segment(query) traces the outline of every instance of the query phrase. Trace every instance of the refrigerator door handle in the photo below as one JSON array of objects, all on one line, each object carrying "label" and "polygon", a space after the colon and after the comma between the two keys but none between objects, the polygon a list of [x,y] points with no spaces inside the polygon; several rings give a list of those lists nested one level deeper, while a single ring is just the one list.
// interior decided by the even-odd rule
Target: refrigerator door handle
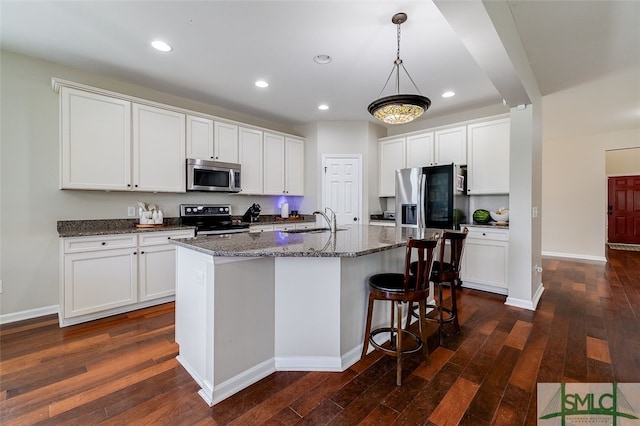
[{"label": "refrigerator door handle", "polygon": [[418,199],[418,229],[426,229],[426,209],[425,200],[428,199],[427,195],[426,174],[421,174],[419,182]]}]

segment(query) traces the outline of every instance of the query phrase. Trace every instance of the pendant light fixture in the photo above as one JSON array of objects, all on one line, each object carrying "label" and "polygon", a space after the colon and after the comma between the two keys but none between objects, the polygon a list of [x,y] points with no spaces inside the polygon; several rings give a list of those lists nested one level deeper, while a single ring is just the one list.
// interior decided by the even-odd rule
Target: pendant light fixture
[{"label": "pendant light fixture", "polygon": [[[404,13],[397,13],[392,18],[392,23],[397,24],[397,56],[390,74],[379,96],[383,93],[392,76],[395,72],[396,94],[379,98],[371,103],[368,107],[369,113],[379,120],[387,124],[402,124],[407,123],[422,115],[429,107],[431,103],[430,99],[422,95],[400,59],[400,36],[401,32],[400,27],[402,23],[406,22],[408,16]],[[400,94],[400,70],[401,66],[418,93],[419,94]]]}]

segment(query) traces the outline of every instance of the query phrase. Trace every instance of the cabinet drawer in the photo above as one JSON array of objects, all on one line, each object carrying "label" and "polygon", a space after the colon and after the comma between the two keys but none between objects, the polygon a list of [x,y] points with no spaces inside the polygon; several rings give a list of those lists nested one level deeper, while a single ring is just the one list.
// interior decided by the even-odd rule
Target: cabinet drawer
[{"label": "cabinet drawer", "polygon": [[110,235],[86,237],[80,237],[64,238],[64,253],[73,253],[89,251],[127,248],[131,247],[135,248],[137,244],[137,239],[135,234],[120,234],[116,235]]},{"label": "cabinet drawer", "polygon": [[193,237],[194,232],[190,230],[188,231],[175,231],[157,232],[153,232],[143,233],[139,234],[139,246],[150,246],[154,245],[165,244],[168,239],[187,238]]},{"label": "cabinet drawer", "polygon": [[257,233],[273,231],[274,229],[273,225],[251,225],[249,229],[250,234],[251,233]]},{"label": "cabinet drawer", "polygon": [[276,231],[286,231],[296,229],[296,224],[291,223],[289,224],[279,224],[273,225],[273,230]]},{"label": "cabinet drawer", "polygon": [[483,228],[476,228],[468,227],[469,231],[467,239],[493,240],[502,241],[509,241],[509,235],[508,230],[503,229]]}]

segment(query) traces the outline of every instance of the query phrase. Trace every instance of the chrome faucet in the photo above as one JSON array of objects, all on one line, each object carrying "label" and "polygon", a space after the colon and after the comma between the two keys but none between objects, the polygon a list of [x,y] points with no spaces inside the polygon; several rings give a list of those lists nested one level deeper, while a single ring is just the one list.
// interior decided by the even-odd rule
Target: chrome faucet
[{"label": "chrome faucet", "polygon": [[[337,224],[336,216],[335,212],[331,209],[327,207],[326,206],[325,211],[325,212],[319,211],[314,211],[312,214],[316,215],[317,214],[321,215],[326,221],[332,233],[336,232],[337,227],[336,222]],[[332,219],[330,220],[326,213],[325,213],[328,209],[330,211],[332,215]]]},{"label": "chrome faucet", "polygon": [[331,221],[330,226],[331,232],[335,233],[337,230],[337,217],[335,211],[328,207],[325,207],[325,214],[327,210],[331,213]]}]

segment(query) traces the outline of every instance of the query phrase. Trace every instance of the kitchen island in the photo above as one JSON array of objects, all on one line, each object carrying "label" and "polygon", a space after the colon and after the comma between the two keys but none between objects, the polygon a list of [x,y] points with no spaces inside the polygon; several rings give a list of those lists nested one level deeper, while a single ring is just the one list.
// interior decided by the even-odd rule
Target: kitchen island
[{"label": "kitchen island", "polygon": [[[367,277],[376,273],[388,271],[402,272],[406,239],[416,234],[416,230],[357,225],[348,227],[333,234],[329,231],[302,233],[272,232],[201,237],[171,241],[177,245],[176,324],[176,341],[180,346],[178,360],[202,388],[198,393],[211,406],[276,371],[343,371],[359,359],[363,344],[367,301]],[[388,309],[377,305],[374,314],[374,326],[388,322]],[[428,230],[424,235],[432,235],[435,230]]]}]

